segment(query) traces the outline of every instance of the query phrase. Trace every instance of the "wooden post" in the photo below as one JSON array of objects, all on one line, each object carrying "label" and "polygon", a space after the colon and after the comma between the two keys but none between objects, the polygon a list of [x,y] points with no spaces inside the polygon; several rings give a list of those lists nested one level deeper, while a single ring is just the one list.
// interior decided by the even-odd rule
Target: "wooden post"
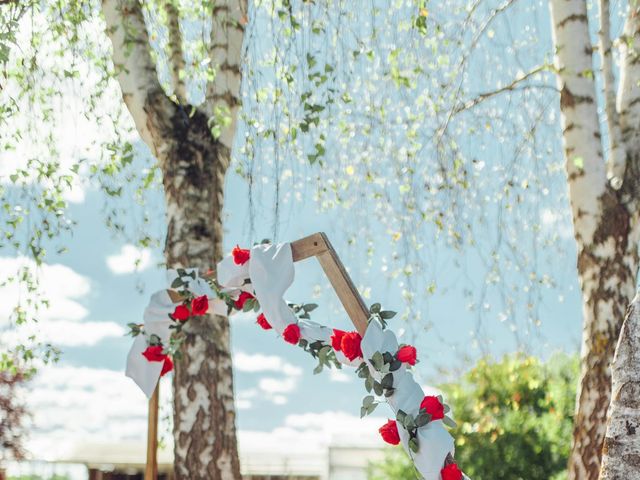
[{"label": "wooden post", "polygon": [[[357,331],[362,335],[365,333],[369,316],[369,311],[326,235],[322,231],[291,243],[293,261],[297,262],[312,257],[317,257],[320,264]],[[145,473],[145,480],[157,480],[157,439],[159,398],[159,382],[149,402],[148,434],[147,445],[147,461]],[[174,290],[168,290],[169,295],[174,302],[180,302],[180,297]]]},{"label": "wooden post", "polygon": [[158,379],[158,383],[149,401],[148,429],[147,444],[147,455],[144,480],[156,480],[158,471],[157,461],[158,429],[159,403],[159,388],[160,382]]},{"label": "wooden post", "polygon": [[369,311],[330,242],[324,233],[320,232],[291,243],[293,260],[296,262],[313,256],[317,257],[319,262],[347,313],[357,330],[361,335],[365,333],[369,316]]}]

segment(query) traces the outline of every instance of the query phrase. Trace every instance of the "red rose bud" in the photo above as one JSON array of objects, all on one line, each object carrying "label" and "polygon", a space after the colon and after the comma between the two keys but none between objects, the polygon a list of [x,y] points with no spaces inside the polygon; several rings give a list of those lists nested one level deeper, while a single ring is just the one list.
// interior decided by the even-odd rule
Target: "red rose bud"
[{"label": "red rose bud", "polygon": [[173,370],[173,363],[171,358],[167,355],[164,360],[164,361],[160,375],[161,377]]},{"label": "red rose bud", "polygon": [[441,474],[442,480],[463,480],[463,474],[462,472],[455,463],[453,463],[446,466],[441,470]]},{"label": "red rose bud", "polygon": [[300,329],[297,324],[289,324],[283,332],[283,337],[286,342],[296,345],[299,341],[301,337]]},{"label": "red rose bud", "polygon": [[397,445],[400,443],[400,439],[397,426],[396,421],[390,420],[380,428],[379,431],[384,441],[392,445]]},{"label": "red rose bud", "polygon": [[242,265],[246,263],[250,258],[250,250],[246,249],[241,249],[237,244],[236,247],[232,250],[232,254],[234,263],[238,265]]},{"label": "red rose bud", "polygon": [[186,306],[181,304],[181,305],[176,306],[176,307],[172,315],[173,319],[175,320],[184,322],[185,321],[189,318],[190,314],[189,308]]},{"label": "red rose bud", "polygon": [[250,299],[254,298],[254,296],[247,292],[243,291],[244,292],[241,292],[238,298],[235,302],[235,306],[237,310],[242,310],[246,301]]},{"label": "red rose bud", "polygon": [[361,342],[362,338],[358,332],[348,332],[343,335],[341,342],[341,350],[345,356],[349,361],[353,361],[355,358],[362,357]]},{"label": "red rose bud", "polygon": [[207,296],[203,295],[192,300],[191,308],[193,315],[198,316],[205,315],[209,308],[209,304]]},{"label": "red rose bud", "polygon": [[162,345],[154,345],[146,347],[146,350],[141,354],[150,362],[156,362],[163,361],[168,356],[162,353],[163,349]]},{"label": "red rose bud", "polygon": [[331,337],[331,344],[335,352],[336,351],[341,351],[341,344],[343,336],[348,332],[336,329],[333,330],[333,334]]},{"label": "red rose bud", "polygon": [[431,420],[438,420],[444,418],[444,408],[442,404],[436,396],[425,396],[423,400],[420,405],[420,409],[425,409],[427,413],[431,415]]},{"label": "red rose bud", "polygon": [[398,351],[396,355],[397,360],[403,363],[407,363],[412,366],[416,364],[417,357],[417,353],[416,348],[410,345],[402,346]]},{"label": "red rose bud", "polygon": [[268,330],[272,328],[272,327],[268,322],[264,314],[262,313],[257,317],[257,321],[256,323],[265,330]]}]

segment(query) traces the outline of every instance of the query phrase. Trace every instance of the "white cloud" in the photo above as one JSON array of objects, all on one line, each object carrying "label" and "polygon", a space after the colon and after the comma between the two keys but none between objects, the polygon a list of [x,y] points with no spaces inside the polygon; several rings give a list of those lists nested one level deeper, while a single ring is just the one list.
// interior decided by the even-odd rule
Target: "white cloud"
[{"label": "white cloud", "polygon": [[32,260],[24,257],[0,257],[0,271],[7,277],[15,276],[23,269],[29,269],[37,280],[40,293],[39,300],[48,302],[50,306],[41,305],[37,311],[33,305],[33,294],[29,294],[23,284],[12,282],[0,289],[0,320],[6,321],[18,305],[27,311],[27,315],[36,317],[38,322],[28,322],[17,328],[5,329],[0,335],[0,341],[8,346],[27,342],[30,336],[34,336],[38,339],[61,347],[92,346],[106,338],[122,336],[125,332],[123,327],[113,322],[81,322],[88,316],[88,311],[79,301],[90,293],[90,282],[88,278],[61,264],[44,264],[38,267]]},{"label": "white cloud", "polygon": [[268,432],[240,430],[239,434],[240,444],[243,449],[248,452],[273,451],[281,451],[281,445],[287,445],[287,450],[305,450],[314,451],[330,445],[384,446],[380,438],[377,430],[386,421],[385,417],[375,416],[369,416],[362,419],[357,416],[341,411],[326,411],[324,412],[287,415],[282,425]]},{"label": "white cloud", "polygon": [[267,377],[259,380],[258,387],[264,392],[268,394],[276,394],[289,393],[295,390],[298,382],[297,378],[287,377],[282,379]]},{"label": "white cloud", "polygon": [[251,354],[241,351],[233,355],[233,365],[236,370],[246,372],[263,372],[268,371],[279,372],[287,376],[301,376],[303,372],[302,368],[286,362],[283,358],[275,355]]},{"label": "white cloud", "polygon": [[94,346],[107,338],[122,337],[125,333],[125,329],[120,325],[113,322],[89,322],[57,321],[52,320],[44,322],[30,322],[17,329],[10,329],[0,335],[0,339],[4,344],[12,345],[28,343],[28,339],[32,336],[52,344],[58,347]]},{"label": "white cloud", "polygon": [[[86,446],[101,445],[109,451],[115,451],[117,445],[144,445],[147,422],[147,400],[135,384],[120,371],[68,366],[44,367],[22,394],[33,414],[28,447],[36,459],[51,460],[73,457]],[[382,446],[377,430],[385,421],[382,410],[362,419],[345,411],[328,411],[287,415],[279,426],[269,431],[239,431],[240,448],[242,453],[249,455],[255,452],[273,451],[282,454],[284,444],[287,451],[316,451],[329,445]],[[162,406],[170,405],[170,379],[164,378],[160,389]],[[238,400],[249,400],[262,395],[259,389],[250,389],[238,393]],[[273,400],[276,404],[287,400],[276,395]],[[171,435],[164,435],[170,449]],[[166,424],[162,423],[159,428],[163,433],[166,429]],[[269,406],[261,404],[267,415]]]},{"label": "white cloud", "polygon": [[[25,394],[28,407],[33,416],[28,447],[40,459],[53,459],[70,454],[70,449],[84,442],[115,442],[128,439],[143,440],[147,423],[147,399],[135,384],[120,371],[66,366],[44,367],[30,384]],[[169,388],[161,388],[161,392],[169,393]]]},{"label": "white cloud", "polygon": [[275,355],[251,354],[240,351],[233,355],[233,364],[236,371],[249,373],[270,372],[282,374],[282,378],[264,377],[258,380],[257,388],[253,388],[240,391],[236,394],[236,406],[240,409],[248,409],[252,407],[254,398],[258,396],[262,399],[269,401],[276,405],[285,405],[288,400],[285,394],[290,393],[296,389],[303,373],[303,369],[287,362],[284,358]]},{"label": "white cloud", "polygon": [[[57,264],[50,265],[46,264],[37,267],[33,260],[23,257],[0,257],[0,270],[5,278],[17,275],[22,269],[27,268],[36,275],[43,298],[49,302],[49,308],[42,308],[38,313],[37,317],[41,322],[53,320],[77,321],[87,317],[88,311],[78,300],[88,294],[90,290],[90,283],[88,278],[81,275],[65,265]],[[10,282],[7,286],[0,288],[0,318],[8,318],[19,302],[22,308],[27,308],[28,293],[25,287],[15,282]],[[29,314],[35,314],[33,308]]]},{"label": "white cloud", "polygon": [[353,376],[346,373],[342,369],[331,368],[329,371],[329,376],[330,380],[334,382],[345,383],[351,382],[353,380]]},{"label": "white cloud", "polygon": [[151,250],[144,248],[139,248],[131,244],[127,244],[122,247],[119,253],[107,257],[106,260],[107,265],[112,272],[116,274],[123,274],[132,273],[136,271],[142,271],[148,268],[151,264]]}]

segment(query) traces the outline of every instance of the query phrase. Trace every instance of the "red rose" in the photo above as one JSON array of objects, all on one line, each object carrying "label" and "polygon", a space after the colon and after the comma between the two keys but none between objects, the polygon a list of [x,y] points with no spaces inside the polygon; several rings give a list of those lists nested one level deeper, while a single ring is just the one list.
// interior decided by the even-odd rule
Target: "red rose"
[{"label": "red rose", "polygon": [[238,265],[242,265],[246,263],[250,258],[250,250],[246,249],[241,249],[237,244],[236,247],[232,250],[232,254],[234,263]]},{"label": "red rose", "polygon": [[438,420],[444,418],[444,408],[442,404],[439,399],[435,396],[425,396],[423,400],[420,405],[420,409],[425,409],[427,413],[431,415],[431,420]]},{"label": "red rose", "polygon": [[416,348],[410,345],[402,346],[398,351],[396,355],[397,360],[403,363],[407,363],[412,366],[416,364],[417,354]]},{"label": "red rose", "polygon": [[186,306],[181,304],[181,305],[176,306],[174,311],[172,315],[173,319],[179,321],[185,321],[189,318],[190,314],[189,308]]},{"label": "red rose", "polygon": [[204,315],[208,312],[209,304],[208,299],[206,295],[205,295],[192,299],[191,309],[194,316],[199,316]]},{"label": "red rose", "polygon": [[255,297],[248,292],[242,291],[239,296],[237,300],[235,301],[235,305],[236,309],[241,310],[242,310],[246,301]]},{"label": "red rose", "polygon": [[341,350],[345,356],[349,361],[353,361],[355,358],[362,357],[361,342],[362,338],[358,332],[348,332],[343,335],[341,342]]},{"label": "red rose", "polygon": [[384,441],[392,445],[397,445],[400,443],[400,439],[397,426],[396,421],[390,420],[380,428],[379,431]]},{"label": "red rose", "polygon": [[141,354],[150,362],[155,362],[164,361],[167,355],[163,353],[162,354],[163,348],[161,345],[154,345],[146,347],[146,350]]},{"label": "red rose", "polygon": [[264,314],[262,312],[257,318],[257,324],[265,330],[268,330],[272,328],[272,327],[268,322]]},{"label": "red rose", "polygon": [[333,330],[333,334],[331,337],[331,343],[334,350],[335,351],[341,351],[341,344],[343,336],[348,332],[336,329]]},{"label": "red rose", "polygon": [[283,337],[286,342],[296,345],[299,342],[301,335],[299,326],[296,324],[289,324],[283,332]]},{"label": "red rose", "polygon": [[160,376],[163,376],[173,370],[173,363],[171,358],[167,355],[165,357]]},{"label": "red rose", "polygon": [[462,472],[455,463],[453,463],[446,466],[441,470],[441,474],[442,480],[463,480],[463,474]]}]

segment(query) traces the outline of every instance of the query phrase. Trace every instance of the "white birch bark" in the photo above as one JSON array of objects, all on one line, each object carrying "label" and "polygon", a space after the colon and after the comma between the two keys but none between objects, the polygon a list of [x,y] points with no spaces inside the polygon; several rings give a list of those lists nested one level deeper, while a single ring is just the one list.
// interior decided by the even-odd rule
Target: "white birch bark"
[{"label": "white birch bark", "polygon": [[239,108],[242,48],[244,31],[244,26],[247,22],[247,0],[214,0],[212,13],[213,23],[210,38],[210,54],[211,62],[216,71],[214,80],[208,84],[206,94],[206,110],[213,122],[222,123],[224,118],[229,120],[229,124],[222,127],[219,141],[231,150],[236,127],[237,113]]},{"label": "white birch bark", "polygon": [[604,96],[606,117],[608,129],[608,145],[609,149],[607,161],[608,177],[613,188],[617,189],[621,187],[624,175],[625,161],[625,154],[620,123],[616,103],[616,96],[615,81],[613,69],[613,61],[612,42],[610,30],[610,0],[599,0],[600,20],[599,41],[599,50],[601,58]]},{"label": "white birch bark", "polygon": [[164,12],[166,16],[166,20],[168,33],[168,53],[173,92],[179,103],[183,105],[187,104],[187,91],[185,79],[185,63],[182,44],[182,36],[180,24],[180,13],[177,4],[177,0],[164,0]]},{"label": "white birch bark", "polygon": [[[205,270],[215,266],[222,255],[222,210],[224,179],[230,156],[230,148],[211,136],[208,116],[204,109],[173,103],[162,90],[152,58],[142,10],[138,0],[102,0],[108,35],[113,43],[113,60],[124,100],[133,118],[138,131],[157,159],[162,171],[168,223],[165,250],[166,263],[170,267],[197,267]],[[174,380],[174,472],[177,479],[241,480],[236,438],[233,385],[228,318],[205,316],[190,320],[183,330],[186,337],[181,349],[181,358],[175,360]],[[180,67],[181,45],[175,44],[171,54],[171,63]],[[174,39],[179,35],[179,18],[173,17]],[[174,69],[174,87],[180,92],[182,88],[176,81]],[[240,62],[235,57],[229,62]]]},{"label": "white birch bark", "polygon": [[592,61],[592,49],[589,36],[586,0],[551,0],[552,25],[562,118],[563,140],[575,237],[578,251],[578,270],[583,299],[583,330],[580,384],[578,388],[573,446],[569,463],[569,478],[595,480],[599,476],[601,454],[605,431],[606,413],[610,397],[610,365],[625,309],[635,292],[635,279],[638,265],[637,246],[634,240],[632,215],[621,198],[622,193],[609,186],[602,151]]},{"label": "white birch bark", "polygon": [[630,306],[623,324],[612,366],[612,399],[609,411],[609,417],[603,451],[602,467],[599,480],[622,480],[640,478],[640,291],[635,297]]}]

